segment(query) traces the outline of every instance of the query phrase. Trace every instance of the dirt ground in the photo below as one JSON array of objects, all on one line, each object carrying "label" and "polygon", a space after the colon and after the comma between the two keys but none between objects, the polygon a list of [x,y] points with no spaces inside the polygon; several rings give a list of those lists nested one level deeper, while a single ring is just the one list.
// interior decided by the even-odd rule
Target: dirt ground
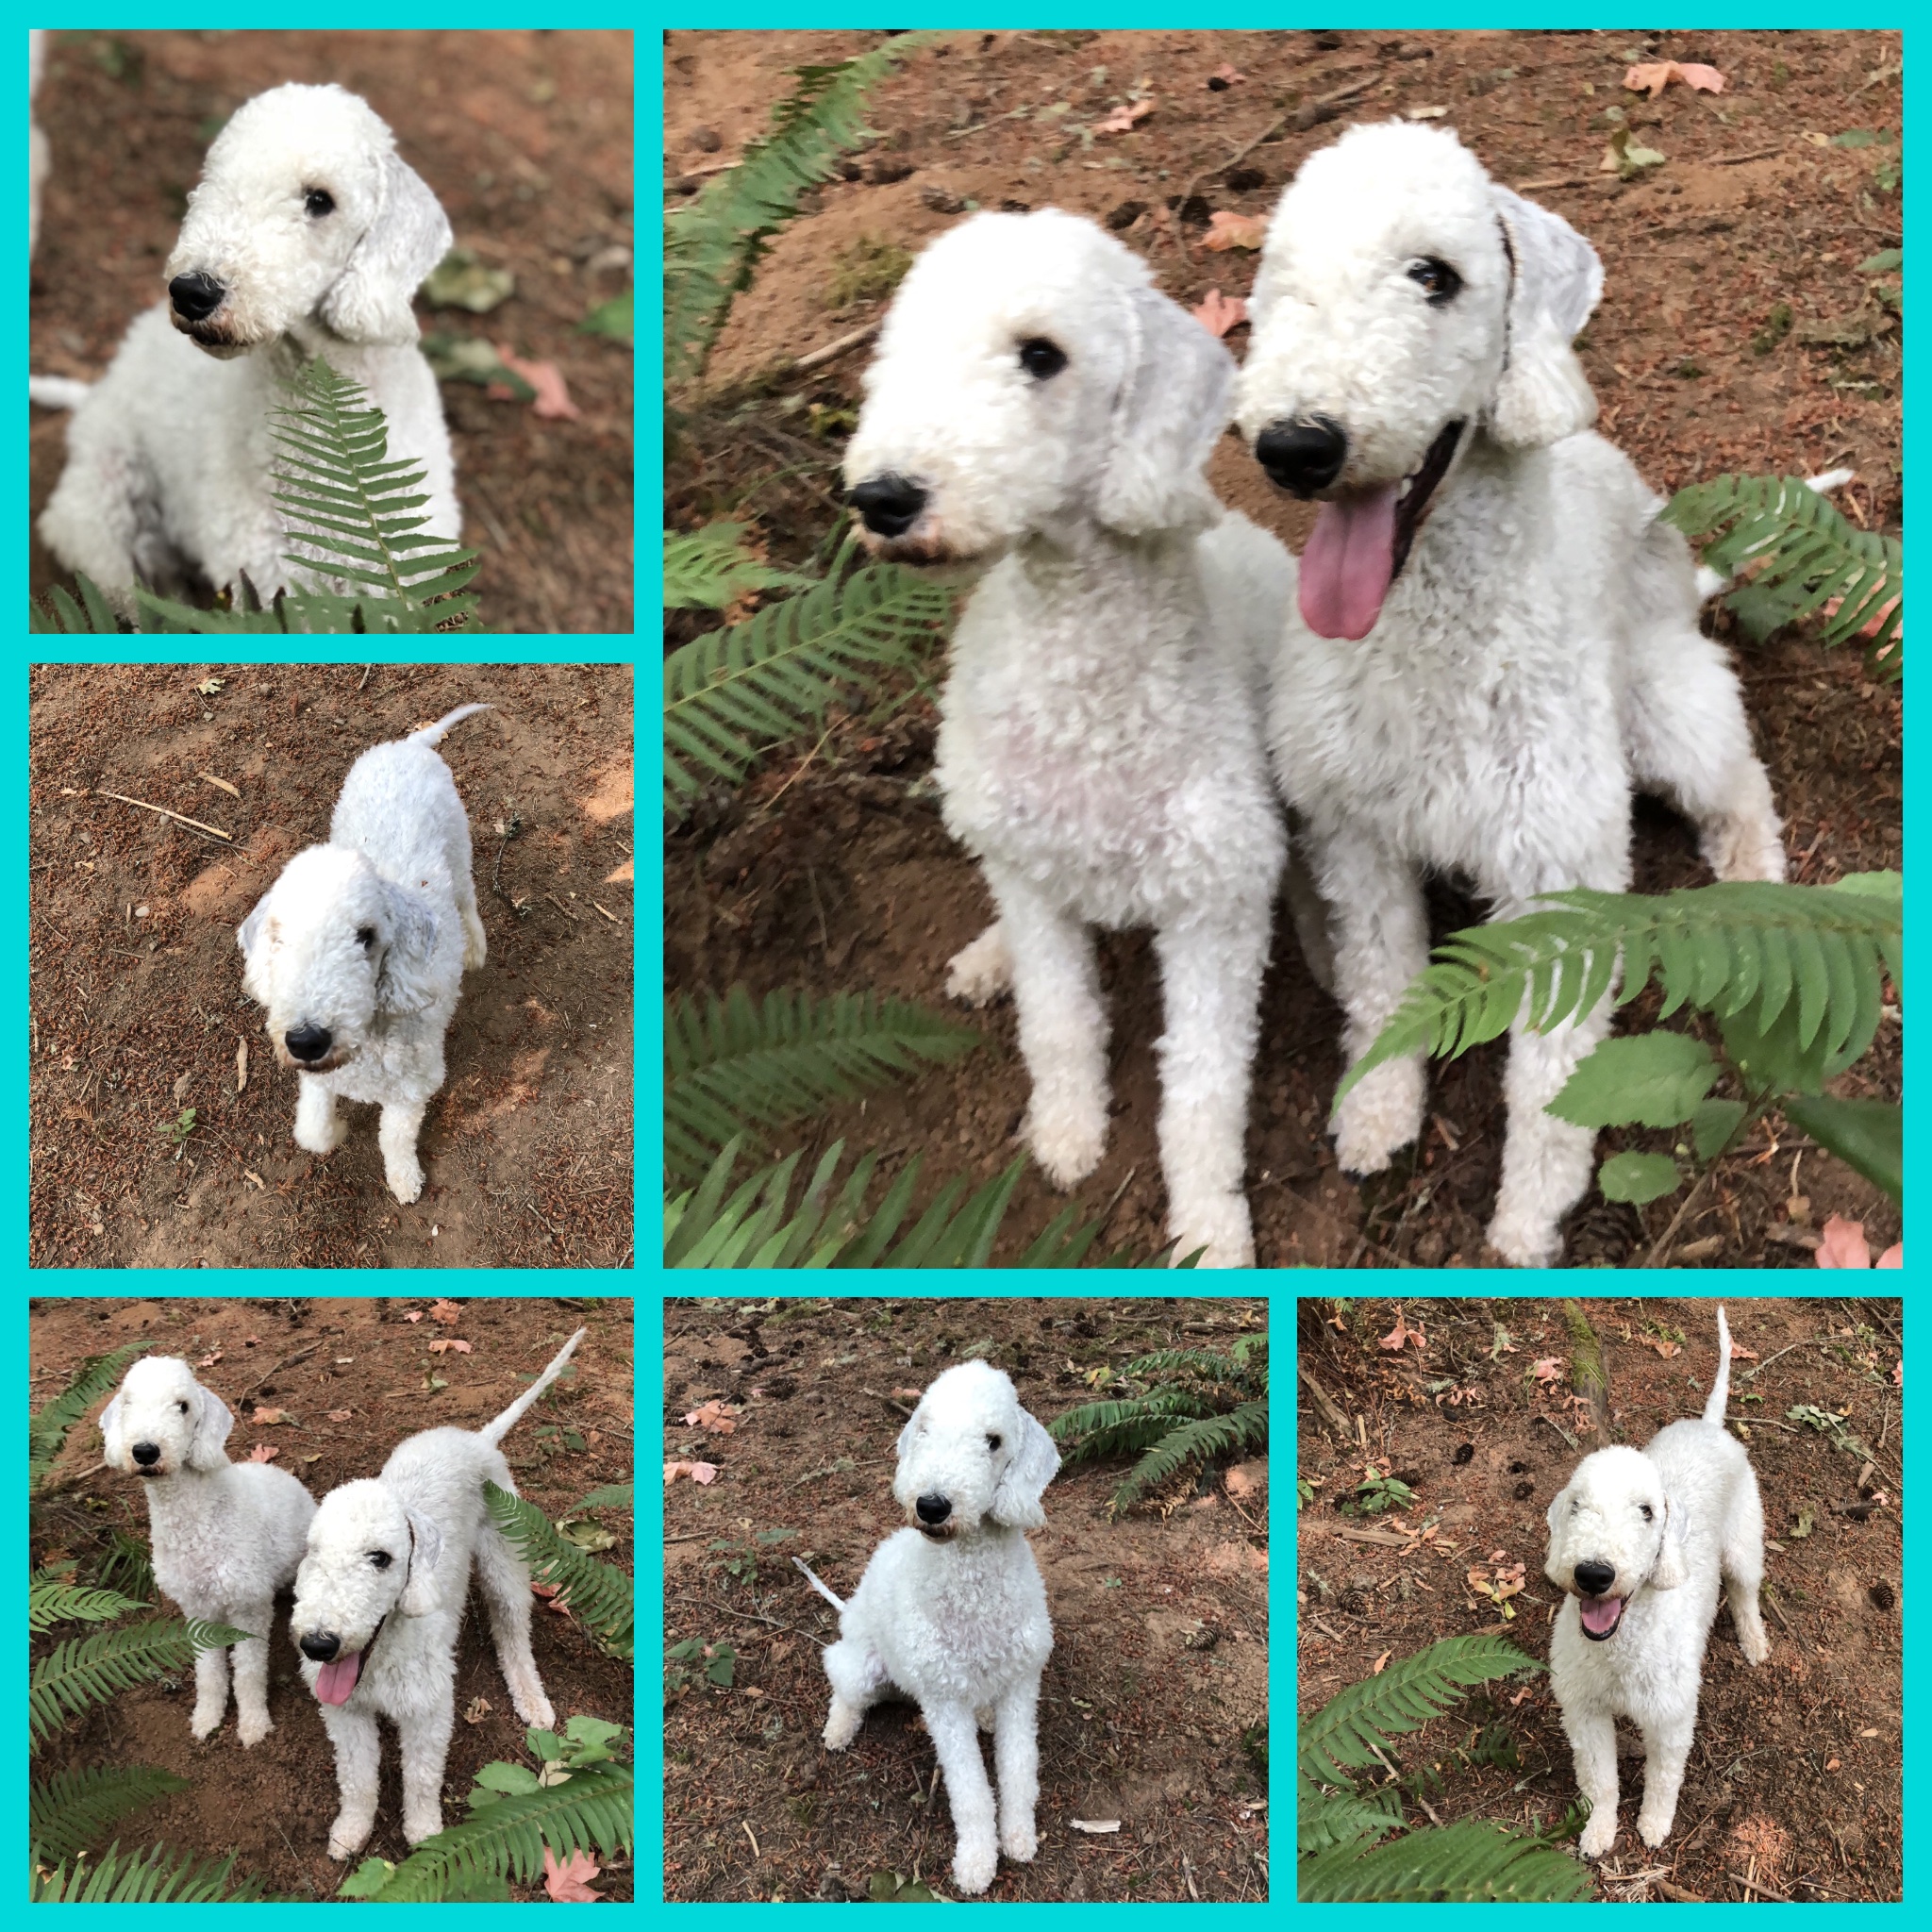
[{"label": "dirt ground", "polygon": [[[555,1520],[580,1497],[634,1474],[632,1303],[542,1297],[440,1303],[453,1319],[440,1320],[429,1300],[250,1299],[35,1300],[30,1310],[31,1408],[36,1412],[69,1385],[85,1360],[136,1341],[184,1358],[237,1415],[227,1452],[237,1461],[263,1443],[319,1497],[344,1482],[373,1475],[404,1437],[441,1424],[477,1428],[508,1407],[580,1324],[591,1330],[558,1381],[504,1442],[520,1491]],[[159,1843],[204,1857],[237,1853],[237,1871],[286,1900],[329,1899],[347,1873],[324,1849],[338,1800],[329,1739],[300,1676],[285,1591],[277,1605],[270,1667],[271,1737],[244,1752],[236,1740],[232,1701],[223,1728],[203,1743],[190,1736],[192,1674],[131,1689],[63,1726],[34,1763],[35,1776],[108,1764],[157,1766],[191,1780],[191,1788],[129,1815],[113,1830],[125,1847]],[[40,1507],[33,1561],[74,1556],[87,1577],[112,1527],[148,1542],[148,1518],[137,1481],[101,1466],[101,1399],[74,1431],[50,1480],[79,1477]],[[494,1760],[532,1763],[476,1603],[458,1638],[456,1724],[442,1791],[446,1824],[458,1822],[476,1770]],[[634,1698],[632,1668],[604,1655],[568,1616],[538,1612],[532,1651],[560,1727],[577,1713],[628,1725]],[[394,1733],[385,1725],[377,1824],[365,1856],[406,1857]],[[621,1540],[598,1559],[633,1570],[631,1523],[609,1510],[596,1519]],[[615,1899],[633,1895],[629,1859],[615,1860],[593,1884]],[[37,1656],[77,1631],[64,1624],[35,1644]],[[253,1421],[254,1408],[287,1409],[287,1420],[265,1425]],[[471,1352],[429,1350],[443,1336],[470,1341]],[[511,1884],[513,1900],[543,1899],[542,1888]]]},{"label": "dirt ground", "polygon": [[[1247,292],[1256,258],[1201,247],[1211,212],[1265,215],[1302,159],[1354,120],[1438,108],[1490,168],[1577,225],[1605,258],[1607,296],[1579,345],[1611,435],[1662,492],[1730,470],[1807,475],[1845,462],[1860,478],[1840,500],[1855,521],[1897,533],[1902,512],[1897,337],[1886,328],[1859,346],[1806,341],[1807,330],[1857,335],[1877,316],[1855,265],[1899,238],[1899,202],[1874,176],[1898,155],[1899,100],[1896,35],[1869,33],[1351,34],[1071,32],[945,35],[878,90],[866,117],[881,137],[776,242],[722,333],[711,373],[733,377],[827,343],[884,312],[882,296],[830,309],[827,283],[889,244],[911,252],[958,219],[952,207],[1068,208],[1110,224],[1180,301]],[[884,725],[866,718],[779,757],[738,792],[710,795],[666,843],[666,977],[675,989],[872,989],[941,1003],[944,963],[991,916],[977,870],[944,833],[929,783],[935,713],[919,698]],[[1249,1142],[1249,1182],[1261,1263],[1476,1265],[1500,1168],[1500,1046],[1436,1069],[1427,1144],[1361,1188],[1339,1174],[1322,1127],[1341,1065],[1339,1013],[1307,974],[1284,917],[1267,986]],[[1805,631],[1752,645],[1721,611],[1708,620],[1734,644],[1756,732],[1786,824],[1791,876],[1811,884],[1901,862],[1901,697]],[[840,442],[858,402],[864,349],[786,384],[751,417],[701,429],[677,449],[666,479],[668,523],[747,517],[775,560],[806,558],[834,518]],[[924,1149],[928,1187],[949,1171],[987,1177],[1009,1160],[1027,1090],[1009,1005],[981,1017],[988,1046],[949,1069],[826,1117],[811,1141],[883,1149],[886,1172]],[[676,34],[666,57],[667,194],[679,198],[761,125],[791,66],[860,52],[878,34]],[[1108,1220],[1102,1246],[1153,1250],[1164,1237],[1155,1131],[1158,978],[1144,935],[1104,939],[1099,955],[1114,1027],[1114,1135],[1081,1200]],[[1704,1265],[1809,1265],[1805,1225],[1788,1222],[1791,1157],[1807,1142],[1784,1129],[1752,1140],[1677,1237]],[[1591,1194],[1571,1218],[1567,1259],[1600,1266],[1643,1261],[1675,1208],[1610,1206]],[[1635,884],[1646,891],[1708,882],[1687,824],[1645,800],[1635,822]],[[1300,547],[1310,512],[1277,496],[1232,434],[1209,472],[1223,498]],[[1898,1210],[1827,1156],[1805,1157],[1811,1228],[1840,1211],[1890,1241]],[[1721,97],[1672,86],[1655,104],[1620,87],[1630,59],[1706,60],[1728,78]],[[1612,105],[1668,162],[1630,184],[1598,173]],[[1901,1032],[1890,1022],[1840,1091],[1897,1097]],[[1029,1171],[1007,1224],[1012,1241],[1035,1233],[1062,1203]],[[1076,136],[1144,82],[1156,107],[1128,135]],[[1482,916],[1479,906],[1446,883],[1432,897],[1438,935]],[[1285,115],[1288,130],[1217,171]],[[1600,1152],[1657,1141],[1605,1135]],[[1224,66],[1244,78],[1214,92]]]},{"label": "dirt ground", "polygon": [[[1745,1664],[1727,1610],[1720,1609],[1706,1654],[1697,1733],[1671,1837],[1654,1853],[1634,1833],[1642,1761],[1636,1731],[1620,1724],[1620,1838],[1601,1867],[1604,1898],[1883,1902],[1901,1898],[1902,1557],[1902,1305],[1894,1300],[1726,1300],[1734,1350],[1728,1413],[1756,1470],[1765,1518],[1767,1663]],[[1541,1300],[1308,1300],[1299,1302],[1298,1477],[1314,1487],[1298,1518],[1298,1709],[1306,1716],[1377,1667],[1449,1636],[1492,1631],[1545,1661],[1558,1593],[1543,1575],[1547,1507],[1596,1439],[1578,1435],[1562,1305]],[[1435,1766],[1445,1781],[1429,1798],[1441,1824],[1482,1815],[1529,1829],[1554,1827],[1577,1797],[1572,1758],[1545,1674],[1493,1682],[1399,1745],[1401,1767]],[[1717,1364],[1712,1301],[1612,1299],[1581,1303],[1602,1345],[1612,1440],[1641,1446],[1663,1424],[1702,1411]],[[1381,1515],[1340,1512],[1367,1477],[1393,1475],[1416,1491],[1413,1505]],[[1476,1766],[1463,1755],[1487,1724],[1504,1727],[1522,1761]],[[1521,1567],[1508,1623],[1466,1580],[1507,1581]],[[1797,1413],[1805,1407],[1838,1419],[1825,1433]]]},{"label": "dirt ground", "polygon": [[[633,1224],[632,688],[629,666],[35,666],[30,669],[30,1261],[34,1266],[628,1267]],[[470,815],[488,962],[469,976],[446,1041],[448,1078],[424,1126],[425,1194],[406,1208],[387,1192],[372,1108],[349,1107],[349,1140],[325,1160],[291,1141],[297,1074],[277,1067],[259,1009],[242,993],[235,928],[297,849],[324,840],[341,782],[359,753],[479,699],[497,708],[457,725],[441,745]],[[232,833],[232,842],[99,793],[102,788]],[[246,1045],[246,1083],[238,1093],[238,1053]]]},{"label": "dirt ground", "polygon": [[[901,1524],[890,1492],[895,1440],[922,1390],[952,1362],[979,1355],[1013,1375],[1023,1405],[1042,1423],[1097,1398],[1129,1359],[1166,1346],[1219,1350],[1267,1326],[1264,1301],[727,1300],[665,1303],[665,1457],[714,1464],[712,1485],[675,1479],[665,1489],[666,1641],[728,1642],[738,1654],[733,1687],[665,1685],[665,1897],[679,1901],[863,1901],[899,1878],[953,1896],[954,1832],[930,1742],[910,1705],[876,1706],[847,1753],[831,1757],[821,1743],[828,1693],[819,1657],[837,1634],[836,1616],[790,1562],[800,1555],[838,1594],[848,1597],[874,1548]],[[991,1901],[1249,1901],[1267,1898],[1267,1464],[1265,1455],[1238,1468],[1195,1469],[1113,1524],[1107,1501],[1129,1465],[1121,1459],[1063,1469],[1045,1493],[1046,1528],[1032,1538],[1057,1634],[1040,1706],[1040,1854],[1029,1867],[1001,1859]],[[1121,1822],[1118,1834],[1081,1834],[1073,1821]],[[685,1420],[711,1402],[728,1430]]]},{"label": "dirt ground", "polygon": [[[633,359],[629,346],[578,329],[589,309],[622,293],[634,271],[632,45],[629,32],[53,32],[35,112],[52,149],[30,302],[31,369],[92,380],[101,375],[135,316],[164,295],[161,275],[210,139],[246,99],[282,82],[336,82],[363,96],[395,131],[401,154],[437,193],[461,247],[515,277],[515,293],[487,315],[418,304],[424,328],[476,339],[560,370],[578,419],[539,419],[527,403],[495,402],[469,381],[443,382],[466,542],[481,550],[482,621],[493,631],[625,633],[633,627]],[[65,414],[32,410],[30,510],[38,517],[65,462]],[[65,576],[35,538],[30,550],[34,595]]]}]

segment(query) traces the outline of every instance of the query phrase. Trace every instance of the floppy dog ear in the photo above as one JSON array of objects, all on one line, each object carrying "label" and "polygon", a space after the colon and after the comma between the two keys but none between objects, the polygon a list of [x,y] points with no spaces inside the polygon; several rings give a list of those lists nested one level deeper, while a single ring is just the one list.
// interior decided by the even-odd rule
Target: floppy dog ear
[{"label": "floppy dog ear", "polygon": [[411,1509],[405,1509],[412,1540],[408,1572],[398,1606],[403,1616],[421,1617],[435,1607],[439,1595],[434,1575],[442,1552],[442,1536],[434,1522]]},{"label": "floppy dog ear", "polygon": [[1215,521],[1220,508],[1201,472],[1227,421],[1235,364],[1224,346],[1182,308],[1152,289],[1135,289],[1124,294],[1130,346],[1130,362],[1113,408],[1108,454],[1094,510],[1100,522],[1129,537],[1206,528]]},{"label": "floppy dog ear", "polygon": [[202,1387],[199,1391],[199,1412],[186,1456],[187,1466],[192,1470],[208,1471],[222,1467],[226,1461],[224,1446],[233,1427],[234,1415],[215,1393]]},{"label": "floppy dog ear", "polygon": [[1013,1454],[995,1489],[990,1512],[995,1521],[1010,1527],[1037,1528],[1044,1525],[1045,1518],[1040,1503],[1042,1492],[1058,1469],[1060,1457],[1050,1433],[1024,1409],[1020,1413],[1019,1435]]},{"label": "floppy dog ear", "polygon": [[321,305],[321,320],[339,335],[352,341],[413,344],[420,334],[410,306],[415,290],[453,245],[453,232],[433,191],[394,154],[385,157],[379,204],[374,222],[356,245],[343,271]]},{"label": "floppy dog ear", "polygon": [[1657,1557],[1648,1579],[1650,1587],[1659,1590],[1675,1589],[1688,1581],[1689,1570],[1685,1550],[1689,1528],[1689,1511],[1682,1504],[1673,1504],[1667,1497],[1663,1504],[1665,1522]]},{"label": "floppy dog ear", "polygon": [[118,1432],[123,1403],[122,1392],[118,1390],[102,1412],[98,1423],[104,1441],[105,1455],[110,1460],[118,1453],[120,1446]]},{"label": "floppy dog ear", "polygon": [[432,1004],[441,987],[432,969],[439,924],[435,912],[421,895],[393,885],[385,886],[386,900],[391,929],[377,973],[375,993],[377,1009],[393,1014],[422,1011]]},{"label": "floppy dog ear", "polygon": [[1497,442],[1521,449],[1547,444],[1589,427],[1597,415],[1596,399],[1572,345],[1603,292],[1603,266],[1592,246],[1562,219],[1494,183],[1491,191],[1510,264],[1505,365],[1488,413],[1488,427]]}]

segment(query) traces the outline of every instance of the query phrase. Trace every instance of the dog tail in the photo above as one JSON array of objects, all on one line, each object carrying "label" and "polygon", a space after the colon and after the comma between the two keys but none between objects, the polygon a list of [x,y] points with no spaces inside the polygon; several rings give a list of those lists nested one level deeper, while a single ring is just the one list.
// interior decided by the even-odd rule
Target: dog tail
[{"label": "dog tail", "polygon": [[[1807,487],[1823,497],[1858,478],[1853,469],[1840,467],[1804,478]],[[1696,591],[1700,604],[1729,589],[1736,579],[1722,574],[1707,565],[1700,564],[1696,571]],[[1764,547],[1760,543],[1753,549]]]},{"label": "dog tail", "polygon": [[569,1360],[576,1346],[588,1331],[580,1327],[569,1340],[558,1354],[529,1390],[491,1424],[478,1432],[482,1439],[495,1447],[554,1381]]},{"label": "dog tail", "polygon": [[439,743],[443,736],[458,724],[474,714],[494,708],[491,705],[485,703],[474,703],[458,708],[438,721],[411,734],[405,741],[433,746]]},{"label": "dog tail", "polygon": [[1722,1427],[1724,1423],[1729,1391],[1731,1342],[1724,1307],[1720,1304],[1717,1309],[1720,1361],[1714,1382],[1702,1419]]},{"label": "dog tail", "polygon": [[791,1558],[815,1590],[841,1613],[846,1607],[844,1601],[838,1597],[810,1569],[802,1558],[795,1556]]},{"label": "dog tail", "polygon": [[76,409],[91,391],[92,385],[79,380],[56,376],[37,376],[29,375],[29,402],[50,409]]}]

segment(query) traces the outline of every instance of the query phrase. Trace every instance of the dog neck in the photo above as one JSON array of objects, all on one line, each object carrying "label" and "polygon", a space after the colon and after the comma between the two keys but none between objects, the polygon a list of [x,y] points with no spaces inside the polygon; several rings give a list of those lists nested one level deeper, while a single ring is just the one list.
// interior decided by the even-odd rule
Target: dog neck
[{"label": "dog neck", "polygon": [[158,1534],[177,1524],[191,1523],[206,1517],[217,1505],[216,1496],[222,1478],[232,1465],[225,1456],[214,1470],[179,1469],[164,1476],[138,1479],[145,1492],[151,1528]]}]

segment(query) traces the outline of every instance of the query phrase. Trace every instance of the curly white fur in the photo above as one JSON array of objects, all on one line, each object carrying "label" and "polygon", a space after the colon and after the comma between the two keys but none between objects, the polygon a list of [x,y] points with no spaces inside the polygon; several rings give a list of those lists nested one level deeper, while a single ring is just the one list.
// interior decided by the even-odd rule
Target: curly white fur
[{"label": "curly white fur", "polygon": [[[108,1467],[142,1477],[149,1511],[153,1571],[158,1588],[191,1618],[257,1633],[232,1648],[238,1735],[245,1748],[262,1740],[272,1728],[267,1704],[268,1648],[275,1592],[292,1580],[317,1505],[292,1474],[267,1463],[230,1463],[224,1449],[235,1418],[219,1397],[199,1383],[186,1361],[151,1356],[134,1363],[99,1419]],[[196,1740],[207,1740],[223,1723],[229,1689],[228,1652],[211,1647],[195,1655],[196,1697],[190,1726]]]},{"label": "curly white fur", "polygon": [[[451,450],[436,379],[421,352],[410,305],[415,289],[452,244],[451,228],[432,192],[396,153],[392,133],[364,101],[336,86],[283,85],[244,104],[214,141],[165,275],[171,296],[136,321],[105,376],[85,394],[68,432],[68,465],[39,524],[43,541],[67,568],[87,574],[125,610],[133,584],[175,588],[197,575],[221,591],[246,577],[263,601],[297,582],[351,592],[358,587],[288,563],[291,542],[275,501],[270,412],[286,406],[278,384],[305,361],[325,357],[338,374],[361,385],[389,421],[389,457],[425,465],[425,532],[448,540],[460,535]],[[42,400],[66,400],[72,385],[41,386]]]},{"label": "curly white fur", "polygon": [[[895,1690],[916,1701],[943,1771],[956,1832],[955,1880],[963,1893],[983,1893],[992,1882],[999,1850],[1024,1863],[1036,1856],[1039,1682],[1054,1643],[1043,1586],[1024,1532],[1046,1522],[1040,1501],[1060,1460],[1049,1433],[1022,1407],[1009,1376],[976,1359],[947,1370],[932,1382],[898,1439],[893,1494],[911,1524],[878,1546],[849,1603],[841,1603],[797,1557],[792,1560],[841,1612],[841,1640],[824,1653],[833,1695],[823,1740],[833,1751],[850,1744],[869,1706]],[[998,1785],[997,1818],[977,1737],[980,1725],[993,1731]]]},{"label": "curly white fur", "polygon": [[[1253,345],[1240,382],[1237,417],[1277,481],[1324,502],[1276,659],[1270,728],[1280,786],[1307,823],[1308,861],[1331,911],[1349,1058],[1372,1042],[1428,956],[1420,875],[1428,869],[1464,873],[1503,919],[1556,889],[1626,887],[1632,790],[1663,791],[1699,825],[1706,860],[1726,880],[1782,877],[1780,828],[1728,658],[1695,627],[1698,595],[1687,546],[1625,457],[1588,430],[1596,404],[1571,346],[1602,286],[1595,252],[1563,222],[1493,183],[1451,132],[1399,124],[1357,127],[1306,162],[1273,216],[1252,302]],[[1543,1110],[1608,1024],[1602,1006],[1574,1025],[1515,1037],[1506,1085],[1508,1124],[1491,1241],[1512,1263],[1541,1266],[1561,1256],[1560,1219],[1588,1184],[1592,1135]],[[1338,1105],[1333,1124],[1341,1166],[1357,1174],[1381,1170],[1422,1125],[1424,1078],[1420,1056],[1378,1067]],[[1335,470],[1297,454],[1297,437],[1333,452]],[[1424,465],[1447,454],[1448,469],[1429,495]]]},{"label": "curly white fur", "polygon": [[1618,1792],[1614,1720],[1621,1715],[1638,1724],[1647,1756],[1638,1833],[1653,1848],[1669,1836],[1694,1732],[1704,1654],[1724,1579],[1740,1650],[1754,1667],[1769,1655],[1757,1602],[1763,1566],[1762,1513],[1757,1487],[1744,1449],[1724,1427],[1729,1383],[1730,1337],[1723,1307],[1718,1307],[1719,1369],[1702,1418],[1670,1424],[1642,1449],[1614,1446],[1588,1455],[1549,1507],[1546,1574],[1566,1592],[1551,1640],[1552,1684],[1573,1748],[1579,1788],[1591,1807],[1578,1848],[1589,1858],[1607,1853],[1615,1839]]},{"label": "curly white fur", "polygon": [[485,1480],[515,1493],[514,1479],[498,1444],[558,1375],[587,1331],[579,1328],[528,1391],[488,1426],[474,1433],[444,1426],[409,1437],[391,1453],[377,1478],[352,1482],[328,1492],[315,1515],[296,1579],[291,1632],[334,1748],[341,1800],[326,1850],[338,1861],[353,1856],[371,1836],[377,1804],[380,1744],[376,1719],[387,1716],[399,1733],[406,1840],[413,1846],[441,1829],[441,1791],[454,1718],[455,1646],[468,1596],[473,1556],[499,1660],[515,1709],[526,1724],[547,1728],[556,1721],[530,1650],[530,1581],[526,1567],[487,1513]]},{"label": "curly white fur", "polygon": [[1090,928],[1154,927],[1166,1000],[1159,1137],[1176,1259],[1205,1245],[1207,1265],[1251,1265],[1254,1247],[1242,1182],[1247,1099],[1273,897],[1286,846],[1261,741],[1259,667],[1293,587],[1293,561],[1274,540],[1218,506],[1201,472],[1224,422],[1233,364],[1219,341],[1152,287],[1146,265],[1087,220],[1051,210],[974,216],[930,245],[903,282],[886,320],[844,470],[877,555],[982,572],[954,636],[936,763],[946,825],[980,861],[999,919],[951,963],[950,991],[977,1004],[1011,988],[1033,1092],[1025,1136],[1051,1181],[1070,1188],[1102,1159],[1108,1124],[1107,1033]]},{"label": "curly white fur", "polygon": [[487,944],[475,896],[469,823],[449,769],[432,748],[456,723],[491,706],[467,705],[405,740],[372,747],[350,769],[333,815],[328,842],[297,853],[237,930],[246,992],[266,1009],[266,1025],[279,1062],[299,1072],[294,1141],[310,1153],[327,1155],[346,1138],[336,1099],[380,1103],[379,1139],[390,1191],[403,1204],[417,1201],[425,1179],[416,1146],[426,1106],[444,1081],[444,1035],[458,1003],[462,974],[484,963]]}]

